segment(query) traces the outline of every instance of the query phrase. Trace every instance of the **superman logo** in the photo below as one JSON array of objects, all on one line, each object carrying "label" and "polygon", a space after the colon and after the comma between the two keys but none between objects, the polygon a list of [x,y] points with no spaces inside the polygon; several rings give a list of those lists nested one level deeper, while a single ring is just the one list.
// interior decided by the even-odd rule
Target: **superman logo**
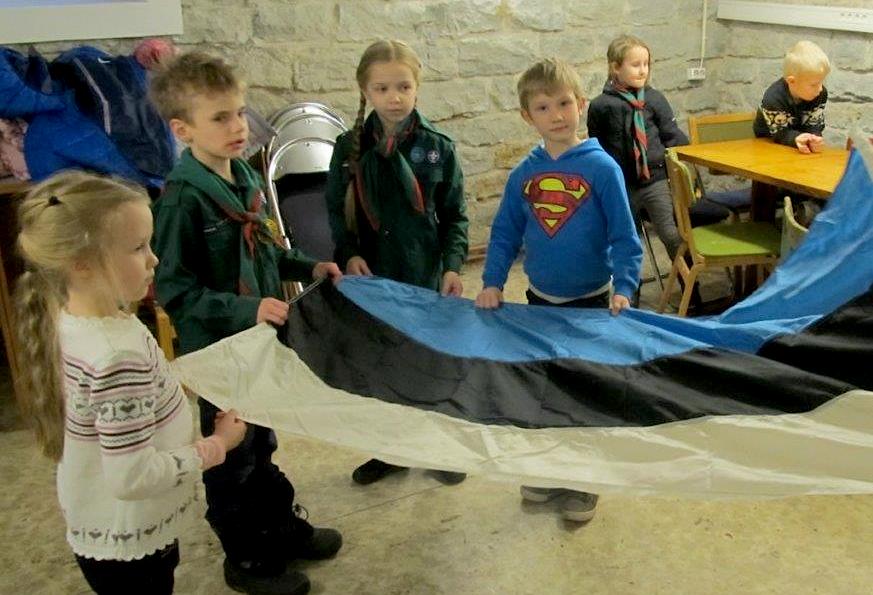
[{"label": "superman logo", "polygon": [[529,204],[542,229],[552,238],[587,199],[590,191],[590,185],[579,175],[553,172],[540,174],[526,181],[523,188],[523,195]]}]

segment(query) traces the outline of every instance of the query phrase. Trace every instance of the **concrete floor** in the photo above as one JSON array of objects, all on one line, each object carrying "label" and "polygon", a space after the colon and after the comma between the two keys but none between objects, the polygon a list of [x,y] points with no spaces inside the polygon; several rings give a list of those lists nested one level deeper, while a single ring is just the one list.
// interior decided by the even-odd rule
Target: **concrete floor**
[{"label": "concrete floor", "polygon": [[[341,529],[346,543],[335,560],[301,565],[313,581],[312,593],[335,594],[713,594],[778,593],[863,594],[873,592],[873,496],[821,497],[725,502],[603,496],[594,519],[584,526],[561,522],[553,505],[522,505],[517,487],[472,476],[458,486],[443,486],[422,470],[411,470],[364,488],[351,483],[350,473],[367,455],[281,434],[277,462],[291,477],[315,524]],[[64,539],[62,519],[56,502],[53,465],[41,457],[14,412],[7,369],[0,390],[0,593],[89,593]],[[204,520],[182,539],[182,561],[176,573],[177,594],[231,594],[222,579],[222,550]],[[525,281],[517,266],[507,287],[507,300],[522,301]],[[704,281],[704,299],[715,297],[725,289],[724,276],[717,272]],[[466,294],[473,297],[480,288],[481,265],[471,265],[465,274]],[[642,307],[651,307],[657,302],[657,285],[644,285]]]}]

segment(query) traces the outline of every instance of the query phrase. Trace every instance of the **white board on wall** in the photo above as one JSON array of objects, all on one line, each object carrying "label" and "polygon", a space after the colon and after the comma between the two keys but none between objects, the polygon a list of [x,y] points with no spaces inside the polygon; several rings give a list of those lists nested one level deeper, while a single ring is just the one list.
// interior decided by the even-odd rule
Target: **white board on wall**
[{"label": "white board on wall", "polygon": [[869,8],[788,4],[741,0],[719,0],[717,18],[723,19],[824,29],[873,33],[873,9]]},{"label": "white board on wall", "polygon": [[0,0],[0,44],[25,43],[66,40],[82,40],[181,34],[183,30],[180,0]]}]

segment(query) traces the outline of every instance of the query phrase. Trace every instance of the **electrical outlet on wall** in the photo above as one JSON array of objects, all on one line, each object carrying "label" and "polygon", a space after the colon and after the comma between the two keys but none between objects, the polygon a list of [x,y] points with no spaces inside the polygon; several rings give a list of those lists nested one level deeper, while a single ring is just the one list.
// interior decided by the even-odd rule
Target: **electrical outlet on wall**
[{"label": "electrical outlet on wall", "polygon": [[689,67],[687,70],[687,76],[688,80],[705,80],[706,76],[706,71],[705,67]]}]

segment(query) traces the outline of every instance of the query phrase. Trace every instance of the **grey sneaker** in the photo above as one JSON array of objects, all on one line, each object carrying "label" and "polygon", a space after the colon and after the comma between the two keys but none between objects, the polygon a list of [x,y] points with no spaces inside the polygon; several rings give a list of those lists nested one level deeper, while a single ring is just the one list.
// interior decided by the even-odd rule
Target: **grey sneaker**
[{"label": "grey sneaker", "polygon": [[592,519],[595,513],[595,509],[599,498],[598,494],[568,490],[564,490],[565,494],[560,506],[562,515],[565,520],[576,522],[586,522]]},{"label": "grey sneaker", "polygon": [[564,494],[569,491],[561,488],[544,488],[525,486],[521,486],[520,492],[523,499],[531,502],[544,503]]}]

